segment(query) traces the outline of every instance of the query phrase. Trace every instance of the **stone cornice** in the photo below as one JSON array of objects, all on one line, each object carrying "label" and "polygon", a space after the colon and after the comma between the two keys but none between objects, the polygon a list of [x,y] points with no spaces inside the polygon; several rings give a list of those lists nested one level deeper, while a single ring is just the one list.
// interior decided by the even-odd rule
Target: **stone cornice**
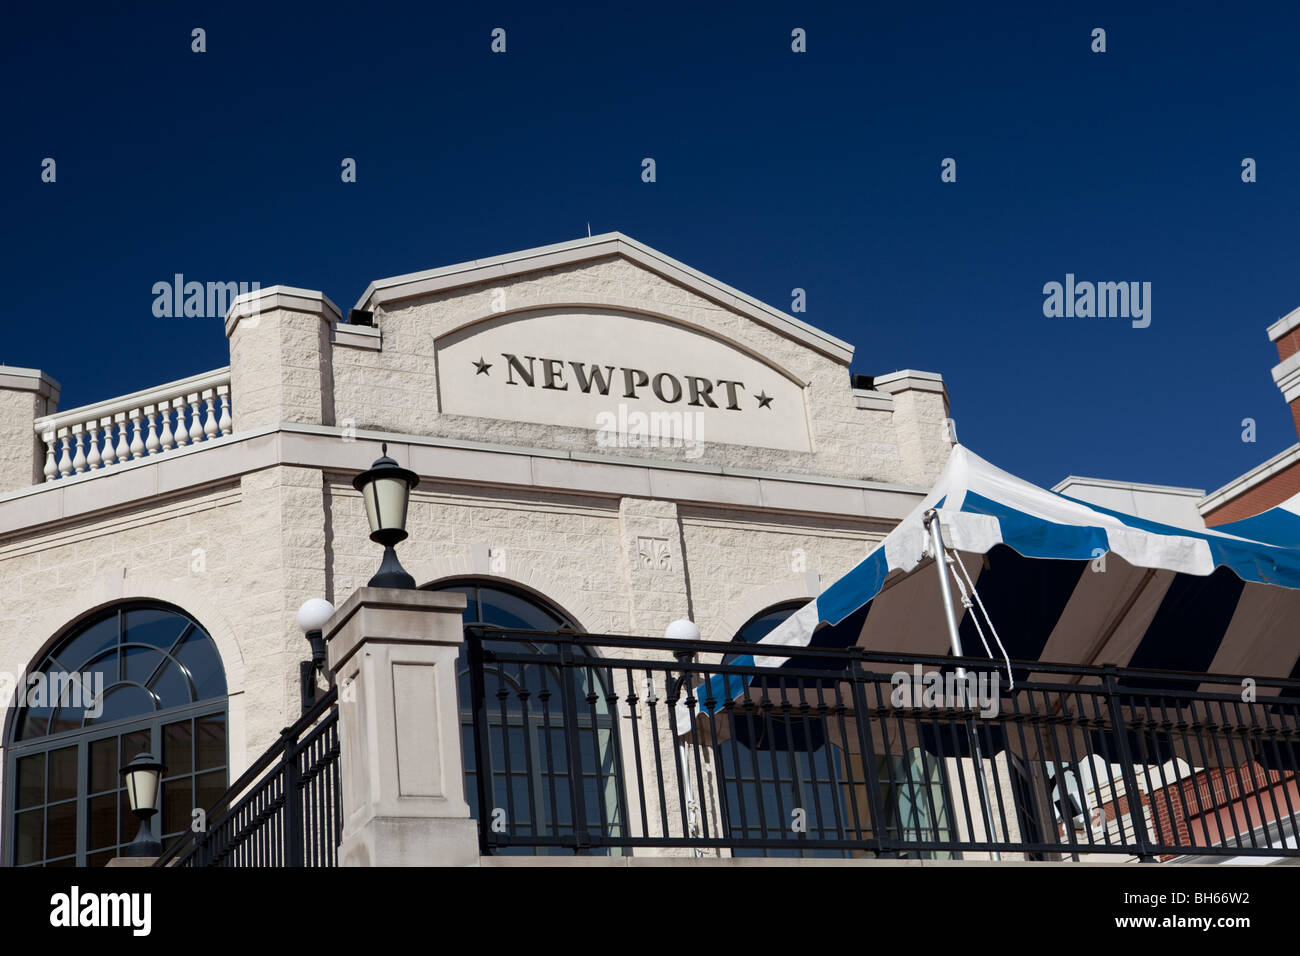
[{"label": "stone cornice", "polygon": [[614,232],[488,258],[372,281],[357,302],[356,308],[368,310],[404,299],[448,290],[614,255],[618,255],[716,302],[729,307],[774,330],[847,365],[853,356],[853,346],[624,235]]},{"label": "stone cornice", "polygon": [[558,493],[608,497],[648,497],[769,512],[828,515],[891,521],[901,520],[923,497],[926,490],[886,483],[810,475],[794,475],[695,463],[658,461],[366,431],[345,437],[343,428],[283,423],[216,439],[0,495],[0,536],[9,541],[27,531],[47,531],[51,525],[111,512],[238,479],[241,475],[277,466],[306,467],[347,474],[363,470],[374,456],[372,447],[387,441],[390,455],[429,480],[464,485],[470,489],[522,487]]},{"label": "stone cornice", "polygon": [[1296,444],[1271,458],[1206,496],[1197,506],[1202,516],[1207,515],[1277,474],[1300,462],[1300,444]]}]

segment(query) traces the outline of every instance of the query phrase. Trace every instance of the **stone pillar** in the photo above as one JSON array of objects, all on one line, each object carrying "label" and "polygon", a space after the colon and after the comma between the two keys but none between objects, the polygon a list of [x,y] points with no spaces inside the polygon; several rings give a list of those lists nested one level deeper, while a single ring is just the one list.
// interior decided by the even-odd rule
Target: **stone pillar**
[{"label": "stone pillar", "polygon": [[464,773],[455,663],[463,640],[462,614],[466,605],[463,594],[363,587],[353,593],[324,628],[330,666],[339,689],[341,748],[340,764],[344,823],[338,861],[345,866],[477,865],[479,858],[478,830],[464,798]]},{"label": "stone pillar", "polygon": [[224,322],[230,347],[233,430],[238,432],[283,422],[334,425],[331,328],[341,318],[338,308],[321,292],[274,286],[237,296]]},{"label": "stone pillar", "polygon": [[874,378],[874,389],[893,395],[893,425],[899,449],[900,460],[906,480],[927,489],[939,476],[948,458],[952,445],[947,424],[949,409],[948,395],[942,377],[936,373],[903,370]]},{"label": "stone pillar", "polygon": [[[669,501],[625,497],[620,501],[619,524],[625,581],[629,605],[629,633],[641,635],[662,635],[670,622],[692,616],[685,550],[676,503]],[[683,813],[677,781],[680,770],[680,756],[667,717],[666,701],[670,693],[665,679],[657,679],[653,692],[658,699],[657,739],[647,718],[649,689],[638,685],[642,726],[639,755],[628,726],[620,735],[625,779],[633,780],[637,763],[648,769],[646,791],[641,795],[628,788],[630,832],[641,836],[639,800],[645,799],[650,836],[683,837]],[[637,848],[637,856],[694,856],[694,851],[687,848]],[[664,798],[662,809],[652,781],[656,766],[656,749],[663,766]],[[692,772],[686,786],[698,815],[702,811]],[[663,659],[663,652],[628,652],[629,656]],[[669,819],[668,832],[663,831],[661,811],[666,811]]]},{"label": "stone pillar", "polygon": [[60,385],[40,370],[0,365],[0,445],[5,451],[0,457],[0,492],[13,491],[44,482],[45,445],[34,429],[35,420],[56,411],[60,393]]}]

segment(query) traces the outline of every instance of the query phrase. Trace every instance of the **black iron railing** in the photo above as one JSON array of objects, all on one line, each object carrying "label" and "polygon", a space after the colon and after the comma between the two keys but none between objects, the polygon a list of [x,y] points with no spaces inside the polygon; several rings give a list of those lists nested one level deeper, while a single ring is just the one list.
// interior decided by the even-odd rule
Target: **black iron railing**
[{"label": "black iron railing", "polygon": [[206,809],[206,828],[199,832],[191,832],[167,849],[154,866],[232,867],[243,866],[335,866],[342,825],[339,765],[339,745],[337,689],[331,689],[296,724],[282,731],[276,743],[254,763],[212,807]]},{"label": "black iron railing", "polygon": [[482,852],[618,853],[652,846],[708,855],[797,855],[857,857],[1079,859],[1095,853],[1164,861],[1183,855],[1297,856],[1300,831],[1300,681],[1014,662],[1015,685],[987,659],[868,654],[858,650],[799,648],[777,661],[753,658],[764,646],[467,627],[469,700],[463,700],[468,792],[479,821]]}]

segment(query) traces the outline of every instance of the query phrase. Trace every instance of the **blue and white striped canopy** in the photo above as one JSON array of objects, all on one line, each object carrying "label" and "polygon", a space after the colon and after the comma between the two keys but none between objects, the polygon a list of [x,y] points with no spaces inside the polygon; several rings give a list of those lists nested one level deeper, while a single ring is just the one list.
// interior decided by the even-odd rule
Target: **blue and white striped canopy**
[{"label": "blue and white striped canopy", "polygon": [[[1273,677],[1300,676],[1300,498],[1259,516],[1211,530],[1174,527],[1123,514],[1047,491],[1001,470],[961,446],[956,446],[930,495],[854,568],[754,647],[758,665],[779,666],[788,656],[763,656],[760,647],[861,646],[869,650],[944,655],[950,647],[937,574],[927,553],[926,510],[937,509],[946,545],[957,552],[1012,659],[1141,667]],[[972,615],[958,606],[963,651],[970,656],[984,653]]]}]

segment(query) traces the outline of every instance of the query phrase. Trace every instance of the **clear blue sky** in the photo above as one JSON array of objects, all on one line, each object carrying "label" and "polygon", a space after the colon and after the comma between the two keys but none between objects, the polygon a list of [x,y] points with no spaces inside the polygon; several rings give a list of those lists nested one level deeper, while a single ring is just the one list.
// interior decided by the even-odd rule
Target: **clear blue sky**
[{"label": "clear blue sky", "polygon": [[[1297,239],[1300,181],[1295,5],[1179,4],[1137,13],[1126,5],[977,5],[603,4],[550,11],[536,4],[168,4],[6,4],[0,29],[3,69],[4,363],[44,369],[61,382],[67,408],[227,364],[221,321],[152,316],[152,284],[173,277],[320,288],[346,310],[373,279],[574,238],[616,229],[787,311],[792,287],[807,289],[807,321],[856,345],[855,371],[877,374],[908,367],[943,373],[962,441],[992,461],[1047,486],[1068,473],[1213,488],[1297,441],[1289,414],[1268,373],[1276,358],[1264,328],[1300,303]],[[1122,319],[1044,318],[1042,286],[1069,273],[1088,280],[1152,282],[1152,325],[1138,330]],[[342,157],[358,160],[358,183],[340,182]],[[490,31],[507,29],[507,54],[490,54]],[[792,28],[807,29],[808,53],[790,52]],[[1091,29],[1107,29],[1107,53],[1090,53]],[[958,182],[940,183],[942,158],[957,159]],[[1241,182],[1242,158],[1258,160],[1258,183]],[[207,53],[191,53],[191,28],[207,30]],[[57,159],[57,183],[39,181],[44,157]],[[656,158],[658,182],[641,182],[641,159]],[[1258,421],[1258,443],[1240,441],[1244,417]]]}]

